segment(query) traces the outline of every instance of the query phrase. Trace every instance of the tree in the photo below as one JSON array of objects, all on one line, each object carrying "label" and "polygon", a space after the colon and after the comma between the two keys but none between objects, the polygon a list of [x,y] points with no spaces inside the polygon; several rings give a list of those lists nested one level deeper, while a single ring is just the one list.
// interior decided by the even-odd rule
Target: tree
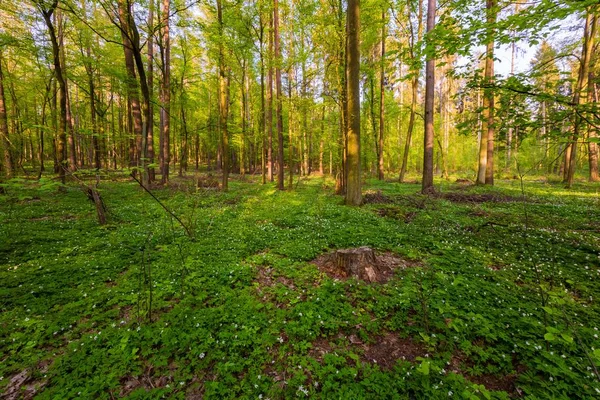
[{"label": "tree", "polygon": [[224,48],[224,30],[222,4],[222,0],[216,0],[217,8],[217,14],[219,34],[219,49],[218,72],[219,73],[218,86],[219,121],[221,146],[222,168],[223,173],[221,186],[223,191],[228,191],[229,161],[229,140],[228,125],[229,103],[229,80],[226,70]]},{"label": "tree", "polygon": [[384,6],[382,12],[381,42],[381,51],[380,74],[380,108],[379,123],[378,152],[378,180],[384,180],[384,154],[383,150],[384,144],[385,120],[385,52],[386,30],[386,6]]},{"label": "tree", "polygon": [[348,0],[347,17],[348,55],[347,54],[348,69],[347,78],[348,104],[347,157],[347,178],[345,202],[348,205],[352,205],[356,206],[362,203],[361,181],[360,138],[360,0]]},{"label": "tree", "polygon": [[41,0],[35,3],[39,11],[42,15],[48,30],[52,47],[52,58],[54,66],[54,77],[58,83],[59,89],[58,101],[60,109],[57,134],[58,139],[56,151],[59,178],[64,185],[66,181],[65,175],[66,167],[65,163],[66,157],[66,145],[67,139],[66,135],[67,125],[67,93],[66,82],[64,77],[60,53],[61,53],[59,41],[57,36],[53,18],[55,12],[58,5],[58,0],[55,0],[48,4]]},{"label": "tree", "polygon": [[[161,39],[160,44],[162,64],[162,81],[160,95],[161,99],[160,120],[160,137],[159,144],[161,175],[161,183],[166,184],[169,178],[170,154],[170,131],[171,109],[171,70],[170,72],[171,56],[170,32],[169,28],[170,20],[170,0],[163,0],[161,12]],[[217,3],[220,11],[221,2],[218,0]],[[227,186],[224,182],[224,190],[227,190]],[[227,179],[228,168],[224,178]],[[222,23],[221,18],[218,23]]]},{"label": "tree", "polygon": [[11,178],[14,172],[14,166],[10,149],[10,142],[8,137],[9,133],[7,112],[6,107],[4,84],[4,75],[2,69],[2,52],[0,48],[0,135],[2,140],[4,161],[4,171],[7,178]]},{"label": "tree", "polygon": [[488,27],[488,33],[485,57],[484,87],[483,106],[483,123],[479,154],[479,165],[477,177],[477,183],[493,185],[494,177],[493,178],[494,170],[493,160],[494,148],[494,91],[492,87],[494,74],[494,31],[492,27],[496,20],[496,0],[486,0],[486,12]]},{"label": "tree", "polygon": [[430,42],[432,40],[431,33],[435,27],[436,5],[436,0],[428,0],[427,21],[427,26],[428,44],[429,50],[427,54],[426,69],[425,109],[425,117],[424,121],[425,125],[424,144],[423,172],[422,185],[422,193],[427,194],[434,191],[433,182],[433,158],[434,136],[434,101],[435,79],[435,62],[434,49]]},{"label": "tree", "polygon": [[279,13],[278,0],[274,0],[273,18],[274,36],[275,77],[276,97],[276,120],[278,144],[278,170],[277,174],[278,178],[278,190],[284,190],[284,152],[283,129],[283,102],[282,93],[281,70],[281,55],[280,44],[279,21]]},{"label": "tree", "polygon": [[[588,85],[589,72],[596,33],[597,25],[596,7],[590,6],[587,12],[583,38],[582,52],[578,74],[577,82],[574,90],[572,102],[575,108],[586,102],[587,97],[584,91],[589,90]],[[581,111],[576,110],[576,114],[574,117],[573,130],[567,150],[566,154],[565,165],[568,170],[566,178],[566,182],[568,188],[572,187],[577,163],[577,150],[580,133],[583,122]]]},{"label": "tree", "polygon": [[[411,73],[412,77],[411,86],[411,100],[409,122],[400,172],[399,177],[399,182],[403,183],[407,169],[409,152],[412,143],[412,139],[415,123],[417,110],[419,79],[421,67],[420,50],[419,46],[422,39],[423,31],[423,0],[418,0],[417,23],[417,32],[415,34],[412,22],[409,21],[410,34],[409,39],[409,55],[411,62]],[[409,20],[410,18],[410,3],[409,1]]]}]

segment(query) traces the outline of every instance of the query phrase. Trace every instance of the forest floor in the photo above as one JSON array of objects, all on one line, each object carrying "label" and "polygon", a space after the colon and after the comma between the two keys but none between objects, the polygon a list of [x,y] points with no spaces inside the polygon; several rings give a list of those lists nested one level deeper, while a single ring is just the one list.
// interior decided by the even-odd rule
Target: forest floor
[{"label": "forest floor", "polygon": [[[154,195],[180,218],[192,237],[130,178],[122,177],[102,180],[98,188],[108,209],[108,225],[98,226],[95,208],[75,182],[60,193],[52,181],[12,180],[0,196],[0,391],[5,399],[26,398],[54,399],[91,398],[212,398],[435,399],[442,398],[499,399],[513,398],[554,399],[600,398],[600,257],[600,186],[581,183],[567,191],[557,182],[525,180],[523,193],[520,180],[500,180],[493,189],[452,181],[436,181],[437,197],[422,197],[419,184],[367,181],[364,205],[357,208],[342,206],[342,197],[333,195],[334,181],[317,177],[299,181],[294,191],[278,192],[273,186],[232,180],[229,193],[197,188],[193,179],[174,178],[170,187],[153,189]],[[385,283],[368,283],[334,275],[319,260],[331,250],[369,246],[393,264],[393,273]]]}]

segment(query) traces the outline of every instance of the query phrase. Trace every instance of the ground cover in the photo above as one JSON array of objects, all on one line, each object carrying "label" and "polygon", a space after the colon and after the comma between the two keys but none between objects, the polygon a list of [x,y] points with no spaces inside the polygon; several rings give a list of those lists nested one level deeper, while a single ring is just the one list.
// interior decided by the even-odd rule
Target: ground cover
[{"label": "ground cover", "polygon": [[[366,205],[356,208],[343,206],[341,197],[333,195],[334,182],[324,178],[301,180],[292,192],[278,192],[273,186],[233,180],[228,194],[198,184],[192,179],[180,179],[170,188],[154,188],[153,194],[186,224],[192,237],[134,182],[125,178],[103,179],[98,187],[108,211],[108,225],[98,226],[94,208],[77,185],[60,192],[50,181],[13,180],[0,199],[0,390],[6,398],[300,398],[491,398],[568,399],[600,397],[597,369],[600,364],[600,307],[597,301],[600,290],[600,188],[583,183],[568,191],[556,182],[525,180],[523,193],[520,180],[501,180],[492,189],[451,181],[436,182],[438,196],[419,196],[420,185],[367,181]],[[332,250],[369,246],[381,257],[394,257],[393,275],[378,284],[333,275],[318,261]]]}]

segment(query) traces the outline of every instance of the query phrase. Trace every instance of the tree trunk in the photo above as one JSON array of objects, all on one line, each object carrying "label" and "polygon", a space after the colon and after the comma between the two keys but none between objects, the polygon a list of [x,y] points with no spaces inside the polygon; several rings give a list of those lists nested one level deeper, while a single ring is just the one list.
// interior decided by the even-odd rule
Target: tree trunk
[{"label": "tree trunk", "polygon": [[[589,182],[596,182],[600,181],[598,166],[598,159],[599,155],[598,144],[596,141],[598,138],[598,128],[595,126],[589,126],[589,133],[588,147],[589,157]],[[594,83],[594,75],[590,72],[588,80],[590,86],[588,90],[588,100],[597,104],[599,99],[598,100],[597,84]]]},{"label": "tree trunk", "polygon": [[[228,188],[229,162],[230,155],[229,152],[228,123],[229,99],[229,80],[227,76],[224,55],[224,50],[222,40],[219,41],[219,86],[219,122],[221,134],[221,143],[222,181],[222,190],[227,192]],[[222,39],[223,29],[222,0],[217,0],[217,13],[219,28],[219,33]]]},{"label": "tree trunk", "polygon": [[[426,78],[425,101],[424,153],[423,165],[422,188],[422,193],[426,194],[434,191],[433,182],[433,170],[434,126],[434,101],[435,79],[435,60],[433,55],[428,55],[426,63]],[[435,28],[436,0],[428,0],[427,21],[427,34]]]},{"label": "tree trunk", "polygon": [[[273,50],[273,33],[271,28],[269,31],[269,42],[268,61],[268,65],[266,109],[266,115],[265,115],[268,134],[267,161],[268,177],[270,182],[274,182],[274,170],[273,147],[273,56],[272,58]],[[271,12],[270,17],[270,26],[272,29],[273,22],[273,16]]]},{"label": "tree trunk", "polygon": [[[148,91],[150,99],[153,99],[154,95],[154,36],[152,32],[148,35],[147,44],[147,69],[148,73],[147,77]],[[155,161],[154,140],[154,112],[153,103],[151,100],[148,105],[149,108],[147,112],[148,117],[147,124],[147,155],[149,164],[153,165]],[[148,13],[148,26],[150,30],[154,30],[154,20],[155,0],[149,0]],[[154,182],[156,178],[156,175],[154,167],[148,167],[148,178],[149,182]]]},{"label": "tree trunk", "polygon": [[379,127],[379,136],[378,140],[379,144],[378,149],[379,149],[378,156],[378,180],[384,180],[384,154],[383,154],[385,122],[384,118],[385,116],[385,52],[386,30],[386,11],[384,7],[382,14],[382,25],[381,48],[380,82],[380,104]]},{"label": "tree trunk", "polygon": [[284,152],[283,129],[283,107],[281,73],[281,55],[280,44],[279,21],[279,17],[278,0],[274,0],[273,20],[274,30],[274,46],[275,68],[276,100],[276,117],[278,146],[278,174],[278,190],[284,190]]},{"label": "tree trunk", "polygon": [[43,16],[48,29],[52,46],[52,55],[54,67],[54,74],[59,87],[59,94],[58,98],[59,108],[59,117],[57,133],[58,139],[56,146],[56,154],[59,176],[62,183],[65,184],[65,174],[66,146],[67,140],[66,136],[67,124],[67,103],[66,84],[63,73],[60,54],[60,49],[53,20],[53,15],[58,4],[58,0],[54,0],[48,8],[42,8],[41,4],[39,8]]},{"label": "tree trunk", "polygon": [[[402,162],[399,178],[400,183],[404,182],[406,172],[408,165],[408,158],[412,141],[412,137],[416,116],[416,109],[418,97],[419,72],[420,68],[412,68],[412,72],[413,76],[411,88],[411,103],[409,121]],[[410,54],[413,62],[420,64],[416,58],[417,57],[416,48],[417,43],[421,40],[423,33],[423,0],[419,0],[418,4],[417,19],[418,23],[416,37],[413,29],[413,25],[409,23],[410,29]],[[409,17],[410,15],[410,8],[409,10]]]},{"label": "tree trunk", "polygon": [[[483,114],[482,132],[481,137],[479,157],[479,164],[477,180],[477,184],[486,184],[493,185],[494,163],[493,165],[494,153],[494,135],[495,131],[494,122],[494,92],[491,87],[494,77],[494,33],[493,28],[488,28],[490,29],[488,41],[486,48],[486,54],[484,78]],[[486,8],[487,20],[490,25],[496,21],[496,0],[486,0]]]},{"label": "tree trunk", "polygon": [[[594,41],[597,25],[597,17],[593,14],[594,8],[589,8],[587,16],[584,31],[583,45],[582,54],[576,87],[574,91],[573,100],[572,102],[577,109],[582,104],[586,102],[586,96],[581,95],[589,85],[588,78],[592,55],[592,51],[594,47]],[[566,182],[568,188],[571,188],[574,178],[577,161],[577,146],[581,128],[583,121],[580,115],[576,114],[574,123],[573,130],[569,146],[570,148],[570,159],[568,163],[565,163],[567,171]]]},{"label": "tree trunk", "polygon": [[267,156],[267,137],[266,126],[267,120],[266,116],[265,93],[265,76],[264,53],[264,25],[262,11],[259,16],[259,41],[260,45],[259,49],[260,63],[260,98],[261,104],[260,125],[260,129],[262,140],[261,165],[262,185],[266,184],[267,180],[267,165],[268,161]]},{"label": "tree trunk", "polygon": [[360,0],[348,0],[347,17],[348,52],[348,77],[347,81],[348,93],[348,126],[347,137],[348,141],[347,150],[347,178],[345,204],[357,206],[362,203],[361,183],[360,116],[360,41],[359,37],[360,33]]},{"label": "tree trunk", "polygon": [[[170,80],[171,76],[170,65],[171,52],[170,43],[170,35],[169,26],[170,20],[169,16],[170,10],[170,0],[163,0],[161,12],[161,46],[162,44],[163,78],[161,88],[161,107],[160,114],[161,128],[160,137],[161,147],[159,150],[161,154],[161,183],[165,184],[169,181],[170,159],[170,113],[171,91]],[[220,11],[220,0],[218,2]]]},{"label": "tree trunk", "polygon": [[136,143],[141,142],[142,131],[143,127],[141,106],[139,96],[139,88],[136,73],[133,51],[133,44],[130,37],[130,28],[129,24],[130,14],[126,1],[121,0],[119,3],[119,20],[121,27],[121,35],[123,42],[124,55],[127,74],[127,91],[129,114],[128,112],[129,120],[128,125],[135,138],[130,141],[129,157],[130,161],[129,165],[132,167],[140,165],[139,152]]},{"label": "tree trunk", "polygon": [[8,118],[6,108],[6,104],[4,86],[4,77],[2,67],[2,54],[0,50],[0,135],[2,140],[4,167],[5,176],[10,179],[14,172],[14,166],[11,152],[10,150],[11,146],[9,138]]}]

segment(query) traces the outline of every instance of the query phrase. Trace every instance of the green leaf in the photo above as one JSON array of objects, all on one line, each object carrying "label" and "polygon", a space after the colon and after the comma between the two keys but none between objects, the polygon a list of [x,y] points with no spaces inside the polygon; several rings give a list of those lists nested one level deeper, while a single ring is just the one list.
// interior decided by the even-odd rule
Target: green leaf
[{"label": "green leaf", "polygon": [[425,375],[429,375],[430,369],[430,361],[426,360],[425,360],[417,367],[417,371],[422,374]]},{"label": "green leaf", "polygon": [[573,343],[573,337],[566,333],[562,333],[561,336],[567,343]]},{"label": "green leaf", "polygon": [[556,338],[556,336],[552,333],[549,332],[544,335],[545,340],[550,341],[550,342],[555,340]]}]

